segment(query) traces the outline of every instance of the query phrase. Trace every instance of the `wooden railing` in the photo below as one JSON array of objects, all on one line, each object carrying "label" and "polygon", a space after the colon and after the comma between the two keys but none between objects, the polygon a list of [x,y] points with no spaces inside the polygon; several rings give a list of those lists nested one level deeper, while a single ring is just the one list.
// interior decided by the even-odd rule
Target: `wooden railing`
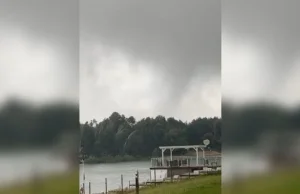
[{"label": "wooden railing", "polygon": [[[161,157],[157,158],[152,158],[151,161],[151,166],[154,167],[169,167],[172,161],[172,166],[177,166],[181,167],[190,166],[197,166],[197,157],[191,156],[173,156],[171,162],[171,157],[167,157],[169,156],[165,157],[163,162]],[[221,166],[221,156],[209,156],[205,157],[198,157],[198,165],[201,166]]]}]

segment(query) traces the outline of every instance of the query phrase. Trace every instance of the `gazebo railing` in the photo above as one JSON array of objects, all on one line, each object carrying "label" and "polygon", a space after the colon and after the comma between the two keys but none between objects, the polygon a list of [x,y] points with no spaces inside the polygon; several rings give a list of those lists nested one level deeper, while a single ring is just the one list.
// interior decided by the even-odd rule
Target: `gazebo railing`
[{"label": "gazebo railing", "polygon": [[[197,166],[197,157],[193,156],[173,156],[171,162],[171,157],[167,156],[165,156],[163,161],[161,157],[151,159],[151,166],[154,167],[168,167],[172,165],[174,167],[182,167],[193,166]],[[221,156],[209,156],[205,157],[198,157],[198,165],[201,166],[221,166]]]}]

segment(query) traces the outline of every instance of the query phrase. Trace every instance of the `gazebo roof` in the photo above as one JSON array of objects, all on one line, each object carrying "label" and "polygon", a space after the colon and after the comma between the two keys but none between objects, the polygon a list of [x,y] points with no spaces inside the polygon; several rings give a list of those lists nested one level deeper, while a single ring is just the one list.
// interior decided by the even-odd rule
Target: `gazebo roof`
[{"label": "gazebo roof", "polygon": [[204,148],[207,146],[203,145],[186,145],[184,146],[161,146],[158,148],[163,149],[191,149],[200,148]]}]

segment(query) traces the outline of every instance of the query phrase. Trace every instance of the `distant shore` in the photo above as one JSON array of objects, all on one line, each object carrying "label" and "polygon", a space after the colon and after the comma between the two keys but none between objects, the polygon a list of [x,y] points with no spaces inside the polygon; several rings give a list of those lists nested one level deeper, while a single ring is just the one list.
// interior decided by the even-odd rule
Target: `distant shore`
[{"label": "distant shore", "polygon": [[[93,156],[86,158],[84,162],[87,164],[95,164],[112,163],[128,162],[141,161],[149,161],[151,160],[151,156],[145,157],[146,156],[141,156],[123,155],[119,155],[115,156],[105,156],[99,157]],[[205,151],[205,155],[208,156],[221,156],[221,153],[217,151]],[[196,156],[196,153],[192,151],[189,152],[183,155],[190,156]],[[80,160],[80,164],[82,163]]]},{"label": "distant shore", "polygon": [[[125,155],[123,156],[109,156],[97,157],[93,157],[93,156],[88,158],[84,160],[84,163],[89,164],[95,164],[112,163],[128,162],[141,161],[149,161],[151,157],[132,156],[128,155]],[[80,163],[82,163],[81,160]]]}]

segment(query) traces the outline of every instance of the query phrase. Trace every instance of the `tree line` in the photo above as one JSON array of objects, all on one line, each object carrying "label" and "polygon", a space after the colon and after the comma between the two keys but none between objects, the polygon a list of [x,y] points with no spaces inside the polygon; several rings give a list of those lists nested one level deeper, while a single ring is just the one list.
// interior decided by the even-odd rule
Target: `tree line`
[{"label": "tree line", "polygon": [[154,118],[147,117],[137,121],[133,116],[127,117],[116,112],[115,112],[100,122],[94,119],[83,124],[81,124],[81,139],[82,153],[88,157],[94,157],[117,156],[123,155],[138,156],[151,156],[158,155],[158,146],[183,145],[196,145],[203,144],[203,139],[209,139],[210,143],[209,148],[213,150],[221,150],[221,119],[216,117],[212,118],[199,118],[195,119],[190,122],[186,122],[173,118],[166,118],[160,115]]}]

